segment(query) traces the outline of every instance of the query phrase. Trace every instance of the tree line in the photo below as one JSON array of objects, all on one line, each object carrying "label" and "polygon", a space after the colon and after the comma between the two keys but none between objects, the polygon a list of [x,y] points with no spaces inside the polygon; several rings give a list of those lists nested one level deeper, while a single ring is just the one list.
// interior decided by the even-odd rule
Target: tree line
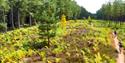
[{"label": "tree line", "polygon": [[[50,15],[47,15],[48,12],[55,14],[54,19],[56,16],[56,20],[60,19],[62,14],[66,15],[66,18],[69,19],[75,19],[80,18],[82,19],[83,17],[87,17],[91,14],[90,13],[86,11],[86,9],[80,6],[73,0],[64,0],[66,1],[60,0],[52,0],[54,1],[50,0],[0,0],[0,29],[2,30],[13,29],[22,27],[26,26],[30,26],[40,22],[41,21],[43,21],[43,15],[45,18],[45,15],[47,20],[48,19],[53,19],[51,15],[51,18],[49,17],[46,16],[49,16]],[[45,11],[49,11],[47,12]],[[49,7],[51,8],[48,8]],[[51,11],[52,10],[54,11]]]},{"label": "tree line", "polygon": [[125,1],[123,0],[116,0],[113,2],[109,2],[103,5],[101,9],[97,11],[96,18],[101,19],[107,20],[120,21],[125,21],[124,17],[125,19]]}]

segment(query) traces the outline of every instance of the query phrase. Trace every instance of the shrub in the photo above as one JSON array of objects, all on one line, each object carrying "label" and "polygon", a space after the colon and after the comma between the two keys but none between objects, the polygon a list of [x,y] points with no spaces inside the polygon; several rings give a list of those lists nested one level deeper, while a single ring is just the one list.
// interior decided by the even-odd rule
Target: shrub
[{"label": "shrub", "polygon": [[92,20],[90,16],[89,15],[88,20],[88,21],[91,26]]},{"label": "shrub", "polygon": [[63,14],[61,18],[61,26],[64,30],[66,27],[66,16]]},{"label": "shrub", "polygon": [[0,32],[6,32],[7,28],[7,23],[0,23]]}]

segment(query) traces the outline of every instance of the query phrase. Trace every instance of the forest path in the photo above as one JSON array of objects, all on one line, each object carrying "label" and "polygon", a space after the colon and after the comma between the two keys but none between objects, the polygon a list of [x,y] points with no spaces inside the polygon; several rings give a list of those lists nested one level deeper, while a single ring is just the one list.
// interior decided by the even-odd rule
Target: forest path
[{"label": "forest path", "polygon": [[125,63],[125,62],[124,59],[125,61],[124,54],[124,50],[121,46],[121,49],[119,45],[119,39],[118,41],[117,35],[116,35],[113,33],[112,33],[114,37],[114,39],[113,40],[115,41],[113,41],[115,46],[115,48],[118,52],[116,60],[117,62],[115,63]]},{"label": "forest path", "polygon": [[116,58],[117,62],[118,63],[125,63],[124,59],[124,55],[122,51],[121,53],[118,53],[118,57]]}]

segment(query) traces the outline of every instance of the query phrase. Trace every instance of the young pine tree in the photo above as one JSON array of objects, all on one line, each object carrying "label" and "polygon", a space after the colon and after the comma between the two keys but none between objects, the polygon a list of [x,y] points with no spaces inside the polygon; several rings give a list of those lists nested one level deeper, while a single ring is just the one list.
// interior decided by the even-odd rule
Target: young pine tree
[{"label": "young pine tree", "polygon": [[92,24],[92,20],[90,16],[89,15],[88,20],[89,24],[91,25]]},{"label": "young pine tree", "polygon": [[[54,1],[56,0],[53,0],[49,1],[44,1],[44,5],[42,6],[41,13],[39,13],[38,17],[41,19],[40,26],[39,26],[41,38],[48,43],[48,46],[50,46],[51,39],[50,41],[50,39],[54,37],[56,33],[56,26],[58,18],[56,15],[57,7],[56,9],[56,4],[54,4]],[[44,9],[44,10],[43,11],[43,9]]]}]

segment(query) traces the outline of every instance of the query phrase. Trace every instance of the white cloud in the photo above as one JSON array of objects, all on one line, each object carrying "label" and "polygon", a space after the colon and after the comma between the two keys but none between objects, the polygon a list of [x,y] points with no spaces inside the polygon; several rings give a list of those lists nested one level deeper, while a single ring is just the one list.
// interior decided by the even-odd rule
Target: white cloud
[{"label": "white cloud", "polygon": [[[91,12],[91,13],[96,13],[97,10],[99,10],[101,8],[102,5],[110,0],[75,0],[80,6],[83,6],[84,8],[86,8],[87,11]],[[111,1],[111,0],[110,1]]]}]

